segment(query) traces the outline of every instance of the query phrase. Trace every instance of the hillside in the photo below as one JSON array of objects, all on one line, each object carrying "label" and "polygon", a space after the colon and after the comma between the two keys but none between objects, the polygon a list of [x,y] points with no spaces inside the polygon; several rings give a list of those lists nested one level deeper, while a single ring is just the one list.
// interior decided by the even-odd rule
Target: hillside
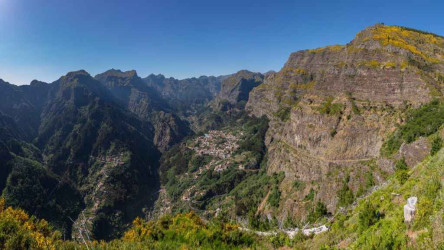
[{"label": "hillside", "polygon": [[[318,201],[324,203],[330,213],[347,203],[338,196],[344,184],[351,189],[353,196],[357,196],[369,186],[382,183],[393,171],[395,160],[404,155],[411,167],[420,160],[429,152],[430,145],[426,140],[419,141],[417,146],[409,146],[417,137],[431,135],[433,131],[423,134],[417,134],[401,146],[402,142],[389,155],[381,153],[381,148],[396,127],[405,123],[410,110],[414,109],[435,99],[442,100],[444,88],[443,74],[444,70],[444,37],[405,28],[378,24],[362,31],[356,35],[355,39],[345,46],[336,45],[317,49],[300,51],[291,54],[281,71],[269,75],[262,84],[252,90],[246,110],[257,116],[266,115],[270,120],[270,128],[267,132],[266,141],[268,152],[268,174],[284,172],[286,177],[279,186],[282,193],[279,208],[269,212],[283,219],[290,215],[294,215],[296,220],[304,220],[308,214],[306,208],[311,206],[304,200],[307,195],[314,193],[312,206]],[[294,182],[303,183],[304,188],[294,189]],[[433,113],[437,119],[442,113]],[[405,151],[397,153],[400,148]],[[418,147],[423,149],[412,151]]]},{"label": "hillside", "polygon": [[[360,31],[350,43],[300,51],[291,54],[280,71],[263,74],[242,70],[229,76],[191,78],[179,80],[161,75],[138,76],[136,71],[109,70],[93,77],[83,70],[68,73],[53,83],[34,81],[29,85],[17,86],[0,80],[0,187],[2,191],[0,212],[0,247],[83,249],[94,246],[100,249],[143,248],[250,248],[266,249],[284,247],[303,249],[349,248],[354,249],[438,249],[443,246],[442,214],[444,155],[442,147],[444,135],[444,37],[404,27],[377,24]],[[403,223],[403,207],[412,195],[418,198],[417,210],[412,223]],[[300,230],[325,226],[328,232],[312,235]]]}]

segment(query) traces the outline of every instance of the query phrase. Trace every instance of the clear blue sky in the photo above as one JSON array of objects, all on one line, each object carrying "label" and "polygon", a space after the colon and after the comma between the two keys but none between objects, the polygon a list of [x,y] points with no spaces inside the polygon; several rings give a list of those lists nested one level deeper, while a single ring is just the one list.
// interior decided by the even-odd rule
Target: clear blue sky
[{"label": "clear blue sky", "polygon": [[303,49],[320,47],[331,44],[344,44],[350,41],[356,33],[365,27],[380,22],[388,24],[408,26],[444,35],[444,0],[390,1],[371,0],[365,1],[326,1],[232,0],[215,1],[211,0],[20,0],[0,0],[0,78],[15,84],[28,84],[33,79],[51,82],[70,71],[84,69],[94,75],[111,68],[126,70],[136,69],[141,77],[153,73],[159,73],[179,78],[204,75],[217,75],[233,73],[241,69],[264,72],[270,70],[279,70],[292,52]]}]

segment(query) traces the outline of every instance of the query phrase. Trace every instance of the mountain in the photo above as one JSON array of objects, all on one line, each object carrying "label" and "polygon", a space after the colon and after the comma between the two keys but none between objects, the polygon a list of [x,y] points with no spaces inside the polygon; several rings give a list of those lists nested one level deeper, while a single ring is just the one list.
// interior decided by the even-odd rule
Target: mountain
[{"label": "mountain", "polygon": [[108,88],[115,97],[117,97],[124,107],[136,115],[141,119],[148,121],[154,126],[154,143],[161,151],[165,151],[174,144],[179,142],[185,136],[191,133],[187,122],[178,117],[168,102],[168,99],[163,99],[157,89],[148,85],[139,77],[135,71],[122,72],[119,70],[110,70],[96,76],[95,78]]},{"label": "mountain", "polygon": [[243,70],[225,78],[222,82],[221,89],[216,98],[215,103],[217,109],[226,110],[231,106],[239,106],[242,110],[249,98],[249,94],[251,90],[261,84],[264,80],[264,76],[260,73],[255,73],[245,70]]},{"label": "mountain", "polygon": [[[362,30],[350,44],[294,52],[279,72],[270,72],[263,76],[243,71],[225,79],[220,92],[213,102],[234,105],[246,100],[245,110],[249,116],[258,117],[266,116],[268,122],[265,133],[259,137],[265,149],[262,156],[253,162],[249,156],[254,151],[238,146],[247,144],[256,145],[251,140],[243,141],[258,135],[247,131],[261,131],[258,127],[250,128],[251,123],[239,114],[243,112],[241,107],[233,110],[214,105],[200,115],[198,121],[204,128],[205,134],[198,134],[164,154],[161,161],[161,182],[164,192],[160,195],[157,209],[161,214],[190,210],[207,217],[218,215],[248,227],[265,230],[275,227],[291,227],[317,223],[350,206],[374,188],[384,184],[393,175],[403,175],[395,167],[403,162],[411,168],[418,164],[430,154],[444,123],[443,94],[444,88],[444,37],[402,27],[378,25]],[[239,95],[239,87],[250,79],[252,88],[248,95]]]},{"label": "mountain", "polygon": [[[1,81],[0,126],[1,185],[6,204],[20,207],[32,214],[45,219],[63,232],[64,237],[81,237],[78,230],[89,232],[94,239],[110,239],[120,236],[122,232],[136,216],[144,216],[143,211],[149,211],[156,198],[159,185],[158,169],[160,154],[192,133],[186,120],[180,117],[175,107],[170,105],[176,96],[162,96],[163,88],[155,88],[148,84],[133,71],[124,72],[112,69],[93,78],[84,70],[71,72],[52,83],[46,83],[35,80],[29,85],[17,86]],[[203,96],[189,94],[194,91],[186,88],[201,89],[202,85],[210,81],[204,91],[217,91],[218,85],[215,77],[201,77],[199,81],[195,79],[178,81],[184,90],[181,102],[204,106],[214,93]],[[192,84],[199,84],[198,88]]]},{"label": "mountain", "polygon": [[[439,127],[439,123],[425,133],[419,127],[415,127],[411,138],[404,141],[396,139],[396,147],[390,147],[394,140],[390,137],[397,127],[409,121],[410,110],[430,102],[434,99],[442,99],[444,90],[444,38],[436,35],[401,27],[378,24],[365,29],[356,35],[355,39],[345,46],[337,45],[292,53],[282,69],[278,72],[269,74],[262,84],[252,90],[245,110],[256,116],[266,115],[270,120],[270,126],[266,136],[266,143],[268,151],[268,174],[284,172],[285,177],[279,186],[281,195],[278,209],[263,209],[263,213],[272,214],[284,220],[289,216],[295,220],[305,220],[313,206],[318,202],[324,203],[329,212],[333,212],[353,201],[353,197],[361,195],[369,186],[381,184],[394,170],[394,162],[403,155],[412,167],[429,153],[430,145],[427,140],[422,140],[414,146],[408,145],[420,138],[435,133]],[[423,120],[424,124],[438,118],[441,113],[435,110],[436,106],[423,111],[431,116],[410,120],[412,124]],[[340,197],[345,193],[349,198]],[[407,152],[397,152],[401,148]]]},{"label": "mountain", "polygon": [[[32,102],[38,107],[45,103],[40,114],[36,107],[31,117],[37,116],[41,119],[35,143],[41,153],[40,159],[34,159],[31,163],[28,156],[24,159],[18,158],[4,192],[7,203],[28,209],[56,224],[68,232],[71,232],[71,220],[77,219],[74,223],[74,233],[80,225],[89,229],[95,239],[105,239],[118,236],[124,226],[137,215],[141,215],[142,208],[149,205],[158,186],[157,163],[160,154],[154,143],[154,130],[151,124],[139,119],[120,105],[118,98],[101,83],[93,78],[85,71],[70,72],[49,86],[35,82],[21,91],[22,87],[18,87],[20,93],[41,85],[49,91],[40,97],[46,97],[46,102],[37,98],[29,100],[24,97],[15,100],[27,104]],[[61,211],[44,210],[45,204],[53,202]],[[51,201],[52,196],[72,197],[65,202],[61,201]],[[34,187],[42,186],[42,192],[37,188],[29,190],[29,185]],[[73,210],[68,219],[66,216],[66,210]],[[19,184],[28,179],[29,184]],[[57,193],[60,189],[67,193],[61,194]],[[37,204],[44,208],[40,210],[36,208]],[[23,195],[33,195],[24,199]]]},{"label": "mountain", "polygon": [[22,88],[16,86],[0,80],[0,97],[2,100],[0,103],[0,110],[6,115],[10,116],[16,122],[23,134],[27,139],[30,139],[36,135],[38,128],[40,120],[38,111],[38,107],[35,107],[26,97],[26,95]]},{"label": "mountain", "polygon": [[[404,27],[377,24],[363,30],[348,44],[293,52],[281,70],[264,74],[242,70],[229,76],[192,78],[179,80],[154,74],[142,79],[135,71],[110,70],[92,77],[84,70],[69,73],[52,83],[33,81],[30,85],[16,86],[0,80],[0,183],[3,198],[0,202],[0,225],[13,225],[14,230],[0,229],[6,236],[0,240],[1,246],[18,242],[24,246],[42,246],[42,238],[59,248],[89,248],[89,239],[113,241],[98,243],[101,248],[193,248],[217,246],[224,248],[277,248],[285,246],[306,249],[327,248],[394,248],[433,249],[442,246],[442,181],[444,122],[444,37]],[[412,195],[419,199],[413,222],[404,223],[402,208]],[[296,228],[317,228],[324,225],[326,232],[308,236]],[[46,220],[62,234],[53,234],[42,219]],[[28,214],[39,218],[29,220]]]},{"label": "mountain", "polygon": [[212,77],[202,76],[198,78],[191,78],[180,80],[172,78],[167,78],[162,75],[154,75],[152,74],[143,79],[146,84],[160,92],[161,96],[168,101],[171,107],[172,107],[181,114],[187,115],[191,114],[214,98],[220,90],[221,82],[226,76]]}]

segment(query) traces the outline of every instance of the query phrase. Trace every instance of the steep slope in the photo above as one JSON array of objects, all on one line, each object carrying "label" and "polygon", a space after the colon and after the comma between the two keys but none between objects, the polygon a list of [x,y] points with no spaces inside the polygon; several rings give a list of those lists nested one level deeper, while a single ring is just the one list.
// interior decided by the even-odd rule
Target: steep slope
[{"label": "steep slope", "polygon": [[180,80],[172,78],[167,78],[162,75],[153,75],[153,74],[143,79],[146,84],[151,87],[156,89],[161,95],[176,111],[183,116],[187,116],[193,114],[208,102],[214,98],[220,90],[221,82],[225,77],[223,76],[217,77],[209,76],[211,77],[203,76],[196,78],[191,78]]},{"label": "steep slope", "polygon": [[99,239],[106,239],[117,236],[126,223],[131,221],[136,215],[140,215],[142,207],[149,205],[152,193],[157,189],[158,183],[156,162],[160,155],[158,151],[153,144],[153,133],[150,125],[125,112],[116,102],[112,94],[100,83],[84,71],[69,73],[52,84],[51,100],[44,109],[37,144],[43,150],[44,160],[50,170],[56,174],[72,181],[82,193],[86,207],[75,223],[75,227],[83,226],[91,230],[93,237]]},{"label": "steep slope", "polygon": [[246,70],[242,70],[224,79],[222,83],[221,89],[216,98],[214,102],[215,102],[216,109],[223,110],[227,110],[231,107],[235,107],[237,106],[241,109],[243,109],[248,100],[249,96],[249,92],[255,87],[259,85],[263,82],[264,76],[259,73],[254,73]]},{"label": "steep slope", "polygon": [[[311,50],[300,51],[292,54],[283,68],[278,73],[270,73],[262,84],[255,88],[250,94],[246,109],[255,116],[267,115],[270,120],[270,128],[267,133],[268,163],[268,174],[285,172],[285,178],[279,188],[281,195],[278,209],[265,208],[262,212],[266,214],[274,214],[282,219],[290,216],[297,221],[305,219],[318,201],[324,204],[330,212],[353,201],[353,197],[361,193],[370,186],[382,182],[386,176],[393,172],[393,158],[399,158],[400,154],[381,157],[380,150],[385,140],[398,125],[406,121],[406,111],[429,102],[434,98],[442,98],[444,89],[444,37],[400,27],[379,25],[368,28],[359,33],[353,41],[344,46],[337,45]],[[426,139],[422,151],[426,152],[430,147]],[[420,153],[417,158],[423,157],[425,153]]]},{"label": "steep slope", "polygon": [[28,139],[31,139],[36,136],[40,120],[38,109],[26,98],[25,94],[20,87],[7,83],[0,79],[0,99],[2,100],[0,103],[0,111],[9,116],[14,120],[24,136]]},{"label": "steep slope", "polygon": [[162,151],[164,151],[190,133],[187,123],[183,121],[174,113],[167,100],[164,100],[158,90],[148,85],[139,77],[135,71],[122,72],[119,70],[110,70],[94,77],[107,87],[110,91],[122,104],[122,105],[142,119],[148,121],[153,124],[155,133],[154,138],[155,145]]},{"label": "steep slope", "polygon": [[[334,222],[331,226],[331,230],[327,233],[301,243],[296,247],[313,249],[328,246],[335,248],[360,249],[439,249],[443,247],[444,237],[444,228],[442,203],[444,199],[444,183],[443,179],[444,173],[444,148],[433,156],[428,157],[408,172],[407,179],[401,182],[399,178],[392,178],[384,185],[359,201],[356,206],[337,214]],[[416,212],[412,222],[404,223],[403,206],[407,203],[407,199],[413,196],[417,198]]]},{"label": "steep slope", "polygon": [[[223,123],[215,130],[211,130],[189,138],[163,154],[161,161],[160,172],[162,190],[156,205],[156,212],[160,214],[167,213],[173,213],[190,210],[202,215],[209,217],[223,213],[233,219],[237,215],[245,217],[251,208],[255,208],[268,190],[272,186],[273,177],[268,177],[261,163],[264,157],[265,149],[263,141],[268,124],[266,117],[261,119],[248,117],[244,112]],[[261,186],[259,190],[255,189],[248,186],[257,181],[254,187]],[[242,207],[235,213],[236,206],[242,203]]]}]

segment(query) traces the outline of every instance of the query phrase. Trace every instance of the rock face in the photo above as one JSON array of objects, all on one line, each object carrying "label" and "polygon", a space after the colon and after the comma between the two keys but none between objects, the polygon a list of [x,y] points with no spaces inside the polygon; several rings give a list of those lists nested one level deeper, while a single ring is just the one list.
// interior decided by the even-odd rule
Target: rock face
[{"label": "rock face", "polygon": [[264,76],[259,73],[254,73],[246,70],[242,70],[230,76],[223,80],[221,89],[216,99],[216,104],[219,108],[223,110],[228,108],[227,105],[234,106],[243,101],[242,107],[248,100],[250,91],[255,87],[259,85],[263,82]]},{"label": "rock face", "polygon": [[404,221],[408,223],[412,222],[413,219],[415,214],[416,210],[417,197],[410,197],[409,199],[408,197],[407,203],[404,207]]},{"label": "rock face", "polygon": [[[282,193],[280,207],[275,213],[282,218],[288,215],[303,218],[307,213],[305,198],[313,188],[315,194],[314,201],[320,201],[327,205],[328,211],[334,211],[338,205],[338,195],[345,179],[349,176],[345,185],[356,194],[370,172],[375,183],[382,181],[386,172],[392,171],[389,163],[380,157],[380,149],[385,138],[394,130],[397,123],[402,122],[405,108],[417,106],[430,101],[436,96],[442,96],[444,90],[442,82],[435,76],[444,73],[444,39],[438,36],[393,26],[376,25],[368,28],[359,33],[354,40],[344,46],[337,45],[313,50],[306,50],[293,53],[279,72],[268,74],[263,83],[252,90],[246,107],[247,111],[256,116],[266,115],[270,120],[270,127],[267,133],[268,165],[269,174],[285,171],[285,178],[279,187]],[[301,181],[306,184],[303,190],[295,190],[292,186],[294,181]]]},{"label": "rock face", "polygon": [[405,144],[405,143],[400,147],[399,152],[400,155],[405,157],[405,160],[408,166],[412,167],[419,163],[425,157],[429,154],[431,148],[430,144],[427,139],[428,138],[421,138],[416,141],[410,144]]}]

